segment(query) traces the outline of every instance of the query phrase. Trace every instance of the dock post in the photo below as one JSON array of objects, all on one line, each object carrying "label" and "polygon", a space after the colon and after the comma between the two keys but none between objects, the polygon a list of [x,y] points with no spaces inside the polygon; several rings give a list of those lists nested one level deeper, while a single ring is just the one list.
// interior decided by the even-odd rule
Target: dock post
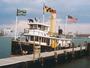
[{"label": "dock post", "polygon": [[72,58],[75,58],[75,54],[74,47],[74,43],[72,41]]},{"label": "dock post", "polygon": [[39,50],[39,59],[41,55],[41,48],[40,44],[42,40],[42,39],[43,38],[39,39],[39,47],[40,45]]},{"label": "dock post", "polygon": [[90,55],[90,43],[88,43],[87,48],[87,52],[89,53],[87,53],[89,57]]},{"label": "dock post", "polygon": [[18,43],[20,46],[21,53],[23,56],[23,51],[21,43],[21,41],[18,42]]},{"label": "dock post", "polygon": [[23,68],[28,68],[28,62],[23,62],[24,66],[23,64]]},{"label": "dock post", "polygon": [[57,49],[57,43],[54,43],[54,52],[55,62],[57,62],[57,59],[58,55],[56,51]]},{"label": "dock post", "polygon": [[58,62],[57,57],[58,59],[58,55],[57,52],[54,52],[55,62]]},{"label": "dock post", "polygon": [[86,57],[88,54],[88,45],[87,41],[84,41],[85,51],[86,55],[85,53]]},{"label": "dock post", "polygon": [[35,37],[34,35],[34,39],[33,50],[33,62],[35,62]]},{"label": "dock post", "polygon": [[44,58],[42,57],[40,57],[41,66],[45,65],[44,64]]},{"label": "dock post", "polygon": [[80,51],[82,51],[82,44],[80,44]]},{"label": "dock post", "polygon": [[66,61],[68,59],[67,55],[67,51],[64,51],[64,56]]},{"label": "dock post", "polygon": [[80,44],[80,57],[84,56],[83,55],[83,48],[82,50],[83,44]]}]

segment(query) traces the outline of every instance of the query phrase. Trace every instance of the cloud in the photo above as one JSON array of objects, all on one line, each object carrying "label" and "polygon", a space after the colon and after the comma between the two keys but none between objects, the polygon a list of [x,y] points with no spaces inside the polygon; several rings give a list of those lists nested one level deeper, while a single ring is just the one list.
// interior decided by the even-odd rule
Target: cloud
[{"label": "cloud", "polygon": [[9,3],[17,3],[21,1],[22,0],[1,0],[2,2]]},{"label": "cloud", "polygon": [[12,4],[20,3],[28,1],[29,0],[22,0],[24,1],[20,0],[0,0],[5,3]]},{"label": "cloud", "polygon": [[[42,17],[42,10],[43,4],[42,6],[42,1],[45,1],[46,5],[47,5],[56,9],[57,11],[57,17],[59,17],[60,19],[60,17],[64,19],[67,14],[70,14],[74,16],[79,18],[79,21],[88,22],[90,21],[89,19],[90,17],[89,13],[90,15],[90,7],[87,6],[90,6],[90,0],[22,0],[24,1],[20,0],[0,0],[0,7],[1,11],[0,12],[1,14],[0,15],[2,15],[3,13],[4,17],[6,13],[6,16],[7,14],[11,14],[8,16],[9,19],[10,17],[12,21],[13,20],[12,17],[12,16],[16,14],[16,9],[19,8],[24,8],[29,9],[28,13],[29,17]],[[49,17],[47,14],[44,16]],[[11,21],[7,21],[6,23],[9,22]],[[3,16],[0,17],[1,18]],[[7,15],[6,17],[5,17],[6,19]]]},{"label": "cloud", "polygon": [[[74,11],[80,8],[81,7],[90,6],[90,0],[51,0],[53,1],[50,0],[50,2],[47,1],[46,3],[52,6],[54,6],[52,5],[56,6],[56,8],[61,10],[62,12],[62,10],[67,12],[68,11]],[[84,9],[84,8],[83,7],[83,9]]]},{"label": "cloud", "polygon": [[[60,1],[58,0],[57,2],[61,4],[64,4],[64,6],[66,5],[66,8],[68,5],[69,7],[75,7],[76,6],[78,8],[77,6],[88,5],[89,4],[90,5],[90,1],[89,0],[62,0]],[[58,1],[59,1],[59,2]]]},{"label": "cloud", "polygon": [[43,1],[41,0],[1,0],[1,2],[8,3],[8,4],[12,4],[23,3],[41,3]]}]

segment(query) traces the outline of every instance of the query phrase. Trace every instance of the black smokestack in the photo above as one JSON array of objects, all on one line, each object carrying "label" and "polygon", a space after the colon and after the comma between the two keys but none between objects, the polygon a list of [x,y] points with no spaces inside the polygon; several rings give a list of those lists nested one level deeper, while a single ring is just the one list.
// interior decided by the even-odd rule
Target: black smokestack
[{"label": "black smokestack", "polygon": [[59,25],[58,31],[58,35],[64,34],[63,33],[63,31],[60,27]]}]

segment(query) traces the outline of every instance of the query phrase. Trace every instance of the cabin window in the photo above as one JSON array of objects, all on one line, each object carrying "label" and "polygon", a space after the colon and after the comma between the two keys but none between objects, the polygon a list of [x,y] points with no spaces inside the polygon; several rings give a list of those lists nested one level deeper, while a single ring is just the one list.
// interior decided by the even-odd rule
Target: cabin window
[{"label": "cabin window", "polygon": [[41,41],[41,37],[38,37],[38,41]]},{"label": "cabin window", "polygon": [[33,25],[33,29],[37,29],[37,25],[35,25],[37,24]]},{"label": "cabin window", "polygon": [[38,41],[38,37],[36,35],[35,40],[36,41]]},{"label": "cabin window", "polygon": [[41,30],[41,25],[38,25],[38,29]]},{"label": "cabin window", "polygon": [[32,35],[31,37],[31,41],[34,41],[34,37]]},{"label": "cabin window", "polygon": [[48,28],[45,26],[41,26],[41,30],[44,31]]},{"label": "cabin window", "polygon": [[45,27],[45,30],[48,30],[48,27]]},{"label": "cabin window", "polygon": [[46,42],[47,39],[42,37],[42,42]]},{"label": "cabin window", "polygon": [[44,38],[42,38],[42,42],[44,42]]},{"label": "cabin window", "polygon": [[46,41],[48,46],[50,43],[50,39],[47,38]]},{"label": "cabin window", "polygon": [[46,38],[44,38],[44,42],[46,42]]},{"label": "cabin window", "polygon": [[29,42],[27,41],[29,41],[29,37],[27,35],[25,41]]},{"label": "cabin window", "polygon": [[34,28],[33,27],[33,25],[30,25],[30,29]]}]

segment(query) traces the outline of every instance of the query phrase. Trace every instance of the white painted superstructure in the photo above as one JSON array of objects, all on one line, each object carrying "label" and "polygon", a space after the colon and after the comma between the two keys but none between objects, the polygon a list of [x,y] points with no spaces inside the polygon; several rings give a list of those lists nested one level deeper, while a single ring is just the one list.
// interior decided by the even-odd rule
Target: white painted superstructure
[{"label": "white painted superstructure", "polygon": [[50,25],[44,24],[46,23],[41,23],[37,22],[33,21],[35,22],[29,22],[28,26],[29,24],[29,28],[25,29],[24,31],[24,35],[26,39],[25,42],[26,40],[30,43],[33,44],[38,45],[51,46],[52,44],[52,40],[56,40],[57,41],[53,43],[57,43],[56,47],[69,47],[69,46],[71,43],[71,39],[68,39],[64,37],[62,38],[63,37],[58,37],[55,35],[56,36],[51,36],[49,33]]}]

